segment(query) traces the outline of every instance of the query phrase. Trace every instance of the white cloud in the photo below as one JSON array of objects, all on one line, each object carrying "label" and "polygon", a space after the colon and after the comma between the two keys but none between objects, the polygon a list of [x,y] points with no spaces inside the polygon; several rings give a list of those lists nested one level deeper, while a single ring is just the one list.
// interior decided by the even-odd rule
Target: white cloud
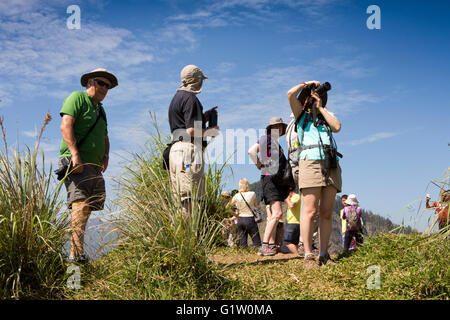
[{"label": "white cloud", "polygon": [[[0,50],[1,54],[0,67],[2,74],[0,78],[1,82],[9,84],[0,87],[0,93],[5,100],[12,101],[16,90],[24,93],[49,91],[51,95],[55,91],[63,92],[65,83],[78,83],[81,74],[98,67],[105,67],[111,70],[121,69],[154,61],[153,48],[135,38],[131,32],[125,29],[110,27],[93,23],[83,23],[81,30],[70,30],[65,27],[65,19],[57,16],[54,12],[24,12],[19,15],[6,16],[0,25]],[[48,90],[48,83],[53,83],[52,90]]]},{"label": "white cloud", "polygon": [[375,142],[384,139],[390,138],[398,135],[400,133],[390,132],[379,132],[381,133],[376,133],[364,138],[354,140],[347,142],[342,142],[342,144],[348,144],[354,146],[362,144]]},{"label": "white cloud", "polygon": [[231,72],[236,66],[236,64],[231,62],[221,62],[215,67],[214,71],[220,74],[225,74]]},{"label": "white cloud", "polygon": [[34,131],[23,131],[22,134],[27,137],[32,138],[36,138],[37,136],[37,132],[36,130]]}]

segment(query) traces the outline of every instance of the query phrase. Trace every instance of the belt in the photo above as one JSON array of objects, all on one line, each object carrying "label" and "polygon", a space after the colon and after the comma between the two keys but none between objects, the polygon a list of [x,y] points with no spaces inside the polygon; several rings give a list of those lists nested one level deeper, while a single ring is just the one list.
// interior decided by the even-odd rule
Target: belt
[{"label": "belt", "polygon": [[[195,144],[196,140],[193,136],[192,138],[191,136],[190,141],[188,140],[185,141],[183,138],[183,136],[181,136],[177,139],[179,140],[174,140],[173,143],[180,142],[191,142],[189,143]],[[206,148],[207,144],[207,141],[203,140],[202,141],[202,147],[205,148]]]}]

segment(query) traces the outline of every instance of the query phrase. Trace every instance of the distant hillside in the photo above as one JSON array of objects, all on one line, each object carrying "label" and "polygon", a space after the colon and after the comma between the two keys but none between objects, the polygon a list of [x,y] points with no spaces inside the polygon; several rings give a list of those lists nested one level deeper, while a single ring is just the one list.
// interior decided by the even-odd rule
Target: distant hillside
[{"label": "distant hillside", "polygon": [[[378,234],[385,233],[393,230],[399,226],[395,224],[390,220],[374,213],[369,210],[362,209],[362,215],[365,227],[366,236],[372,237]],[[338,195],[335,201],[335,205],[333,210],[332,223],[333,227],[330,242],[330,246],[329,251],[332,253],[336,253],[342,251],[341,223],[340,216],[340,210],[344,207],[341,203],[341,199]],[[261,199],[262,191],[260,181],[250,184],[250,189],[256,193],[257,199]],[[408,234],[412,233],[412,229],[408,227],[402,230],[402,233]],[[283,207],[285,213],[287,209],[285,204]],[[265,205],[261,204],[261,208],[265,209]]]}]

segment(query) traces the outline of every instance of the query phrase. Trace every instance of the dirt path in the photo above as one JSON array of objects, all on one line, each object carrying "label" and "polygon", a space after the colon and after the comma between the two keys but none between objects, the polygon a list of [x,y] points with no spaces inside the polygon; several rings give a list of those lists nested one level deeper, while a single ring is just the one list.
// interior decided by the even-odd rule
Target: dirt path
[{"label": "dirt path", "polygon": [[210,257],[210,260],[215,263],[222,264],[230,265],[237,264],[245,264],[266,263],[270,262],[283,261],[297,259],[301,259],[304,257],[294,254],[285,254],[279,253],[273,256],[259,256],[255,253],[230,254],[216,254]]}]

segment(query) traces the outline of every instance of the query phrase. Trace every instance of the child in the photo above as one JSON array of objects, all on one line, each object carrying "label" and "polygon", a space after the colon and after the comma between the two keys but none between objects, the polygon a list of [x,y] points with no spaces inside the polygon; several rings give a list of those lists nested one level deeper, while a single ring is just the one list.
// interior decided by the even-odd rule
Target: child
[{"label": "child", "polygon": [[281,250],[282,253],[291,253],[298,254],[298,248],[300,236],[300,210],[301,204],[300,199],[300,195],[292,191],[291,191],[285,201],[288,206],[286,217],[286,222],[283,243]]},{"label": "child", "polygon": [[344,209],[346,207],[349,205],[344,202],[347,200],[348,196],[349,195],[345,194],[341,196],[341,202],[344,208],[343,209],[341,209],[340,213],[340,217],[342,225],[341,231],[342,233],[342,245],[344,248],[345,240],[346,224],[346,220],[347,219],[343,218]]},{"label": "child", "polygon": [[361,209],[358,205],[359,202],[354,194],[350,194],[345,202],[348,206],[344,208],[343,217],[346,221],[346,230],[344,240],[344,252],[348,252],[352,241],[352,238],[355,237],[357,245],[359,246],[363,243],[362,224],[361,213]]}]

